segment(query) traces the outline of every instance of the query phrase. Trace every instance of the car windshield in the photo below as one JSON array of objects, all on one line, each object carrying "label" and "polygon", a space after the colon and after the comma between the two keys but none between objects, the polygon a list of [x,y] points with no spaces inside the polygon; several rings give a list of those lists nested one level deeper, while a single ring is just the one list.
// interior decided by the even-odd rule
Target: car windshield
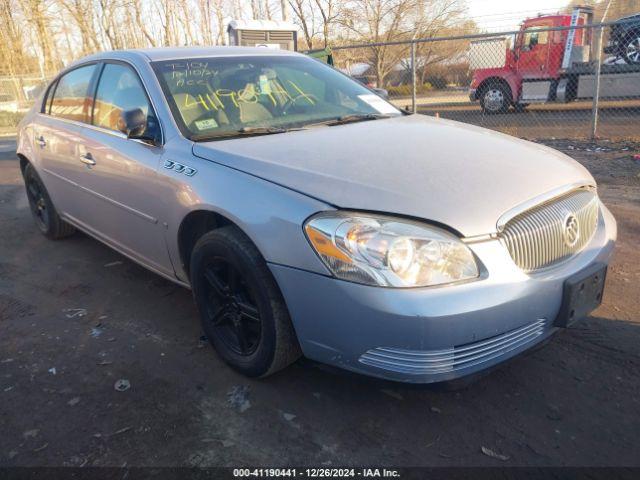
[{"label": "car windshield", "polygon": [[302,56],[260,55],[207,58],[192,58],[154,62],[153,66],[178,125],[185,136],[195,141],[246,135],[280,133],[287,130],[326,123],[336,124],[401,115],[398,109],[362,85],[319,61]]}]

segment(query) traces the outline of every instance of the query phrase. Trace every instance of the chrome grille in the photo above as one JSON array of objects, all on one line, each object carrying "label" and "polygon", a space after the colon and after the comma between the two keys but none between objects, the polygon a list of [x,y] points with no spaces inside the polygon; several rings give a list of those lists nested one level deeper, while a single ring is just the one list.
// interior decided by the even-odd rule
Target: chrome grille
[{"label": "chrome grille", "polygon": [[515,263],[526,273],[555,265],[568,259],[583,249],[591,239],[597,227],[599,211],[599,201],[596,193],[590,190],[580,189],[536,206],[516,216],[507,222],[499,235]]},{"label": "chrome grille", "polygon": [[506,354],[528,344],[544,333],[546,326],[546,319],[541,319],[517,329],[482,341],[440,350],[421,351],[381,347],[370,350],[363,354],[359,359],[361,363],[382,369],[401,373],[421,375],[451,372],[479,365]]}]

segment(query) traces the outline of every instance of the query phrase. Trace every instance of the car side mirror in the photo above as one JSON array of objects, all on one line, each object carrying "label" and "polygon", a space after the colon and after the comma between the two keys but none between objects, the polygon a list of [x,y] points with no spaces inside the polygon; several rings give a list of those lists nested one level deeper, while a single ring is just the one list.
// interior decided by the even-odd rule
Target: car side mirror
[{"label": "car side mirror", "polygon": [[145,135],[147,128],[147,118],[141,108],[136,108],[131,110],[122,111],[118,123],[118,129],[123,133],[127,135],[127,138],[134,139],[149,139]]}]

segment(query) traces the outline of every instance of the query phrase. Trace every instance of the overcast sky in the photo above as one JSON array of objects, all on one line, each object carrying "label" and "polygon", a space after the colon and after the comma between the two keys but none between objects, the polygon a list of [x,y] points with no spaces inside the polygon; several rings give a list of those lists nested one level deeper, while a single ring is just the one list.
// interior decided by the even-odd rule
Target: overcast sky
[{"label": "overcast sky", "polygon": [[517,29],[521,21],[526,18],[535,16],[539,13],[548,14],[555,13],[567,4],[567,0],[535,0],[531,1],[513,0],[467,0],[470,16],[474,18],[481,28],[493,31]]}]

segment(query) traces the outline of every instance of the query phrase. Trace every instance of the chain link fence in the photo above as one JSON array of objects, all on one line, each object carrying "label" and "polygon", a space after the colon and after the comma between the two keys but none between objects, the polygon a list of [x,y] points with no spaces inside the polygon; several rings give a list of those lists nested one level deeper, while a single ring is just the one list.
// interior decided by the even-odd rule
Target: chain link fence
[{"label": "chain link fence", "polygon": [[640,19],[591,24],[588,12],[578,10],[572,15],[541,16],[524,21],[520,30],[501,33],[411,40],[407,41],[340,46],[332,48],[335,66],[372,88],[384,89],[391,102],[410,111],[477,125],[527,139],[581,139],[640,140]]},{"label": "chain link fence", "polygon": [[31,106],[46,85],[47,81],[46,76],[29,74],[22,75],[11,75],[0,76],[0,136],[5,135],[13,135],[16,130],[17,124]]},{"label": "chain link fence", "polygon": [[[588,11],[577,9],[573,15],[542,16],[526,20],[519,30],[493,34],[482,34],[332,47],[335,66],[370,87],[384,89],[391,102],[410,111],[477,125],[527,139],[579,139],[640,140],[640,20],[631,18],[593,25]],[[0,76],[0,134],[13,134],[19,121],[45,86],[47,75],[25,75]]]}]

